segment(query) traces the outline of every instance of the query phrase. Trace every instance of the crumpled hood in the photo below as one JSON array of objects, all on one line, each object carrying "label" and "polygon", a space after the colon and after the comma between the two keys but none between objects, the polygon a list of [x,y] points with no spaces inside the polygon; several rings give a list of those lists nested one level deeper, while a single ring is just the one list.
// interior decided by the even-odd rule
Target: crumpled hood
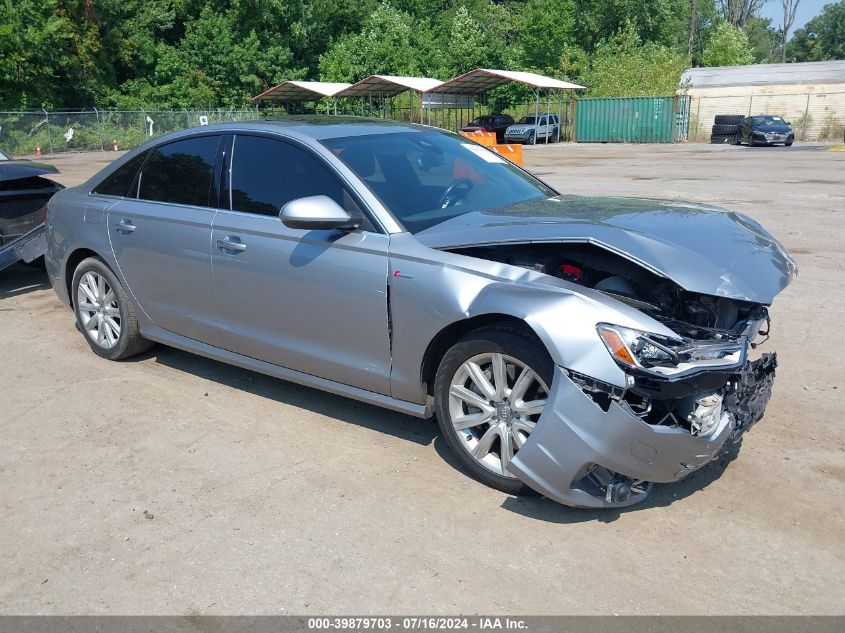
[{"label": "crumpled hood", "polygon": [[453,218],[416,234],[416,238],[427,246],[440,249],[510,243],[549,242],[593,243],[629,259],[659,275],[670,279],[688,291],[769,305],[797,273],[797,266],[781,244],[756,222],[745,215],[697,203],[630,198],[559,196],[554,198],[531,201],[494,210],[475,212]]},{"label": "crumpled hood", "polygon": [[59,170],[53,165],[26,160],[18,160],[0,161],[0,182],[22,179],[47,174],[58,174]]}]

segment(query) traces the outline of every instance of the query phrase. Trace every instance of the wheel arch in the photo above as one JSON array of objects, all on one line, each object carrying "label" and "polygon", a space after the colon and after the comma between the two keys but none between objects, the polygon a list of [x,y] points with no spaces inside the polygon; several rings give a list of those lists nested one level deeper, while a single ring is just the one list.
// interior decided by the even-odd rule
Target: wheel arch
[{"label": "wheel arch", "polygon": [[68,298],[72,307],[74,306],[74,294],[72,290],[73,277],[76,269],[82,261],[91,257],[96,257],[102,261],[111,269],[105,259],[97,252],[89,248],[81,247],[71,252],[65,263],[64,274],[64,278],[65,288],[68,294]]},{"label": "wheel arch", "polygon": [[503,313],[487,313],[477,315],[451,323],[440,330],[429,343],[424,354],[420,370],[420,377],[423,393],[429,397],[433,396],[434,382],[435,376],[441,360],[450,347],[461,338],[471,332],[490,327],[501,326],[523,334],[529,339],[537,343],[551,355],[549,348],[538,333],[524,319]]}]

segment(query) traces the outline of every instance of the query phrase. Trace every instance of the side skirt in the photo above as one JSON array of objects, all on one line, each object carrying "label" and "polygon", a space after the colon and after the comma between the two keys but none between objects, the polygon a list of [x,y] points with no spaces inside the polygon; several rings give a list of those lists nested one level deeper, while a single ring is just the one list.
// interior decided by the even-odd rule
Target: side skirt
[{"label": "side skirt", "polygon": [[391,397],[315,376],[235,353],[184,337],[155,326],[149,325],[142,330],[142,335],[150,340],[215,360],[334,394],[347,397],[370,404],[421,418],[429,418],[434,414],[427,406],[396,399]]}]

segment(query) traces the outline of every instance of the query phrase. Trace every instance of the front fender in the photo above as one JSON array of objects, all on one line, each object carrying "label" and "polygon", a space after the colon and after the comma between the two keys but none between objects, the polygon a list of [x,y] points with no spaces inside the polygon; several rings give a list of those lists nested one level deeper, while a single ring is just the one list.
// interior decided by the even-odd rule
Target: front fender
[{"label": "front fender", "polygon": [[625,376],[607,352],[596,331],[597,322],[610,322],[623,326],[673,336],[672,332],[646,315],[599,292],[518,267],[428,248],[418,242],[409,233],[391,235],[390,256],[390,310],[392,334],[392,359],[391,388],[393,397],[423,404],[425,397],[420,379],[422,360],[429,345],[444,328],[463,320],[490,314],[502,314],[524,320],[541,339],[556,364],[621,387],[625,386]]}]

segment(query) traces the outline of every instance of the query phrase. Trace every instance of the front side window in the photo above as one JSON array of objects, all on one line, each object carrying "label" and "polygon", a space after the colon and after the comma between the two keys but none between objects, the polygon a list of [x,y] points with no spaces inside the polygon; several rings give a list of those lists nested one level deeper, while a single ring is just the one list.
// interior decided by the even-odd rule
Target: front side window
[{"label": "front side window", "polygon": [[[293,200],[309,196],[324,195],[331,198],[354,216],[362,215],[360,208],[347,192],[339,180],[320,159],[293,144],[275,139],[260,136],[238,135],[235,139],[232,157],[231,194],[231,210],[273,216],[277,216],[284,205]],[[370,230],[372,226],[366,221],[362,228]]]},{"label": "front side window", "polygon": [[140,178],[138,198],[146,200],[198,206],[208,206],[219,136],[200,136],[173,142],[155,148],[143,168]]},{"label": "front side window", "polygon": [[463,214],[494,209],[530,200],[555,196],[555,192],[491,151],[451,134],[434,131],[406,131],[328,139],[321,142],[350,168],[408,231],[417,232]]},{"label": "front side window", "polygon": [[130,192],[130,188],[134,182],[139,169],[149,154],[149,149],[139,154],[124,164],[91,191],[95,194],[122,197],[126,196],[135,197],[136,190]]}]

